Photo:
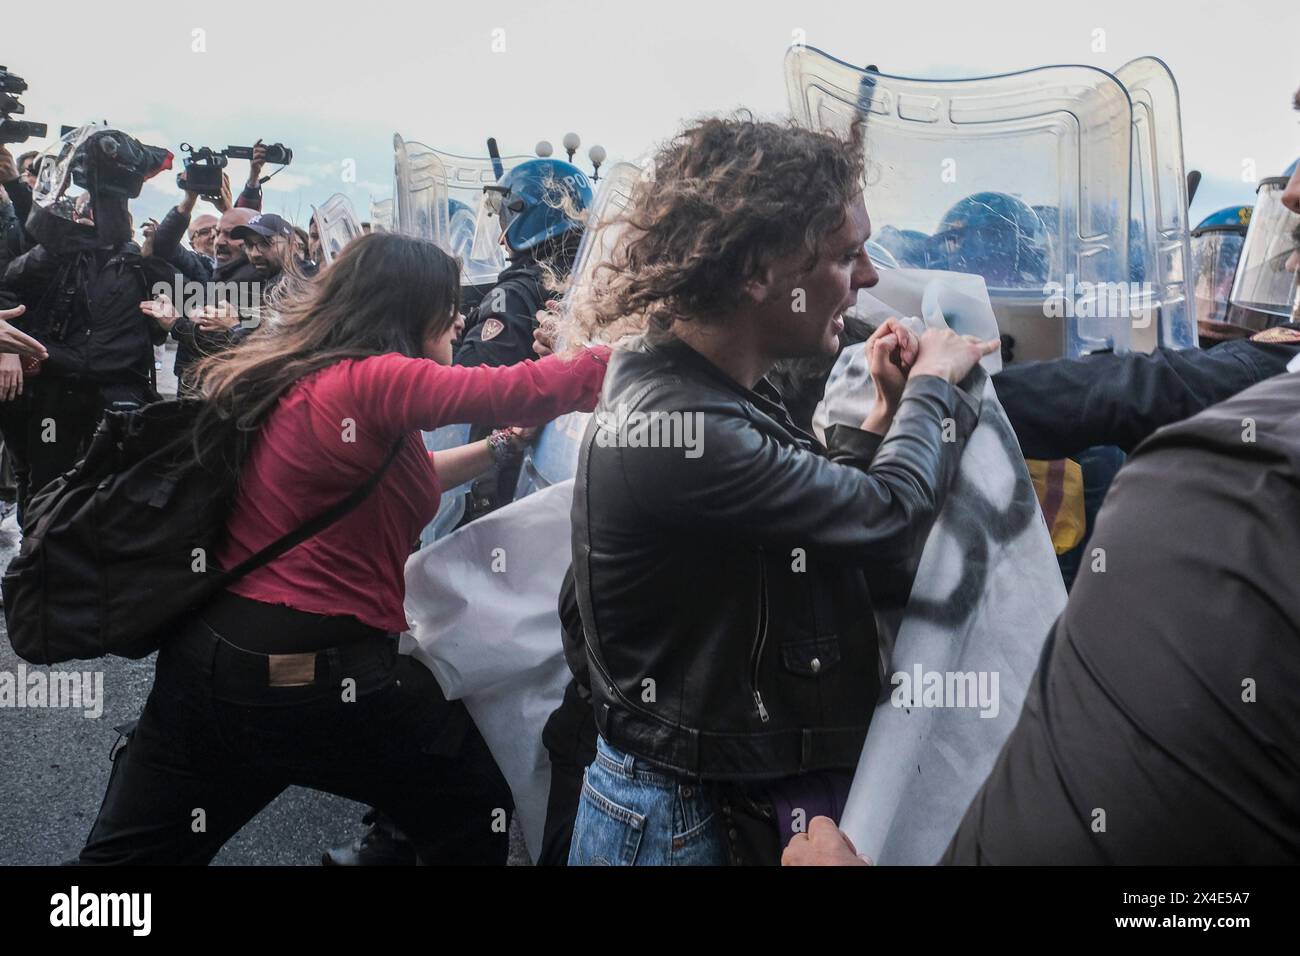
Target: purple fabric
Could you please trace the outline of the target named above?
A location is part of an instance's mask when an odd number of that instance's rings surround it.
[[[811,820],[817,816],[825,816],[838,823],[846,803],[853,775],[852,771],[826,771],[781,779],[767,787],[767,795],[775,812],[775,822],[781,835],[781,845],[783,849],[798,832],[806,832]]]

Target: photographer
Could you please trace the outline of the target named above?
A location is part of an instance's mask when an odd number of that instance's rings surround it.
[[[229,181],[224,175],[221,196],[212,203],[223,212],[215,227],[210,259],[201,249],[190,250],[181,246],[181,238],[191,226],[191,216],[199,198],[198,192],[187,190],[181,203],[167,213],[153,235],[153,254],[174,266],[185,280],[202,283],[237,284],[238,298],[245,303],[261,301],[261,281],[258,270],[244,254],[242,239],[235,236],[235,231],[256,217],[258,213],[252,208],[229,205]],[[226,309],[224,301],[209,301],[206,293],[201,303],[186,314],[186,301],[156,305],[153,301],[141,301],[140,308],[147,314],[163,313],[172,324],[170,334],[179,343],[174,368],[182,394],[189,390],[190,369],[204,356],[214,354],[238,342],[242,337],[236,310]],[[231,313],[235,316],[233,322],[225,317]],[[183,183],[187,173],[181,172],[180,178]],[[203,216],[196,223],[213,217]]]
[[[105,410],[135,407],[158,398],[153,385],[153,345],[165,337],[162,326],[140,314],[137,304],[158,277],[133,241],[127,201],[169,161],[166,149],[145,146],[120,131],[101,126],[85,126],[68,134],[41,163],[27,228],[36,244],[7,265],[0,287],[25,305],[20,326],[48,350],[47,360],[27,370],[23,393],[0,408],[0,430],[16,462],[20,509],[30,491],[38,489],[76,463]]]
[[[35,171],[35,163],[39,155],[39,151],[31,150],[19,155],[17,162],[22,182],[30,189],[34,187],[36,182]]]
[[[244,254],[262,282],[262,295],[264,303],[288,274],[308,275],[315,271],[310,264],[302,258],[294,226],[276,214],[262,214],[251,219],[247,224],[234,228],[231,232],[232,238],[242,242]]]
[[[184,191],[184,198],[166,214],[153,235],[153,254],[171,263],[188,280],[201,282],[216,281],[231,281],[230,273],[238,267],[230,265],[242,251],[242,243],[230,237],[230,231],[257,215],[258,208],[231,203],[229,179],[223,173],[221,193],[208,201],[222,214],[207,250],[186,249],[180,244],[183,237],[192,230],[191,219],[201,194],[186,188],[187,172],[181,172],[177,178]],[[208,214],[204,214],[199,220],[213,218]]]
[[[4,144],[0,145],[0,191],[3,195],[0,212],[0,277],[9,261],[21,254],[29,246],[24,227],[30,212],[32,192],[29,181],[31,169],[34,161],[32,153],[24,153],[17,162]]]
[[[203,214],[192,219],[188,231],[188,237],[191,250],[208,261],[209,266],[216,268],[215,247],[219,221],[217,217],[211,214]]]
[[[286,278],[304,279],[316,274],[315,266],[298,258],[294,227],[275,214],[255,215],[239,225],[229,226],[228,217],[239,217],[248,210],[231,210],[223,219],[218,245],[227,250],[237,243],[242,249],[244,262],[238,269],[240,292],[238,304],[225,299],[210,301],[187,317],[179,317],[171,303],[162,303],[161,314],[173,323],[172,334],[186,350],[183,358],[178,350],[176,372],[182,394],[188,394],[191,388],[190,371],[198,360],[240,342],[260,324],[261,313],[279,294]],[[159,315],[159,303],[142,301],[140,308],[148,314]],[[259,321],[244,325],[243,318],[255,316]],[[255,279],[247,279],[250,270]]]
[[[31,207],[32,188],[35,181],[32,169],[38,155],[33,150],[22,154],[16,162],[12,154],[4,144],[0,144],[0,183],[13,206],[13,210],[19,222],[24,224]]]
[[[187,188],[190,167],[209,170],[226,165],[225,152],[214,153],[210,150],[191,151],[195,155],[206,155],[221,161],[219,166],[212,162],[187,160],[185,170],[178,174],[177,181],[185,195],[181,202],[168,212],[154,234],[152,254],[162,257],[180,269],[185,278],[195,281],[232,281],[229,276],[217,276],[219,266],[233,259],[233,253],[224,255],[216,247],[217,243],[203,236],[203,249],[195,244],[195,229],[190,220],[198,200],[202,194],[201,190]],[[261,173],[267,160],[267,149],[259,138],[251,149],[249,177],[238,199],[232,203],[229,176],[222,171],[220,190],[204,197],[225,217],[235,208],[260,212],[262,203],[261,184],[264,180]],[[227,220],[230,228],[245,223],[251,216],[241,214]],[[180,240],[189,229],[192,251],[180,247]],[[227,241],[226,250],[238,249],[238,244]],[[291,157],[291,152],[277,146],[279,151]],[[200,220],[212,218],[205,214]]]
[[[14,255],[10,250],[10,241],[18,241],[14,238],[14,233],[21,230],[22,226],[14,212],[12,203],[4,190],[0,190],[0,276],[2,276],[5,268]]]

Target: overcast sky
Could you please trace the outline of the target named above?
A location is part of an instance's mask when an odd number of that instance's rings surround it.
[[[1242,170],[1273,176],[1300,154],[1300,118],[1289,106],[1300,80],[1300,4],[1278,0],[1095,0],[1067,4],[1036,0],[878,2],[649,0],[630,4],[520,0],[467,5],[398,3],[387,0],[293,6],[235,0],[114,5],[76,1],[56,7],[69,26],[58,37],[23,35],[9,16],[0,35],[0,61],[28,80],[27,118],[57,126],[103,118],[153,144],[247,145],[259,136],[292,146],[295,162],[269,184],[265,208],[305,222],[312,205],[339,191],[349,194],[364,218],[370,199],[391,195],[392,133],[454,152],[482,155],[484,138],[495,135],[504,153],[531,152],[536,141],[578,131],[586,148],[599,141],[614,158],[636,156],[674,131],[684,118],[746,106],[767,116],[786,112],[783,53],[796,36],[848,62],[877,64],[887,74],[950,78],[1004,72],[1055,63],[1079,63],[1111,69],[1147,53],[1165,59],[1180,85],[1186,165],[1206,175],[1190,221],[1229,202],[1250,202],[1255,189]],[[136,216],[162,214],[176,199],[174,176],[163,175],[146,186]],[[1097,29],[1104,30],[1105,52],[1093,52]],[[243,179],[248,167],[234,160],[232,178]],[[45,15],[30,12],[27,21],[48,26]]]

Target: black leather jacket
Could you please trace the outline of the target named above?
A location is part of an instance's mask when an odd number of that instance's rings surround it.
[[[573,506],[574,573],[586,640],[597,726],[608,742],[676,773],[706,779],[769,779],[818,769],[855,767],[881,685],[874,607],[904,603],[922,545],[955,474],[962,448],[978,417],[978,401],[939,378],[924,375],[910,381],[887,438],[838,425],[827,436],[829,450],[792,424],[774,389],[764,380],[752,391],[739,385],[684,343],[674,340],[613,354],[601,401],[583,439]],[[698,424],[697,447],[641,447],[674,423],[662,413],[685,414]],[[662,414],[638,421],[634,412]]]

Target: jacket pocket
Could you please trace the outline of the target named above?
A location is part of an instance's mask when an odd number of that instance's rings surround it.
[[[840,662],[841,656],[839,639],[835,634],[812,639],[782,642],[781,647],[782,664],[788,671],[802,676],[817,677],[835,668]]]

